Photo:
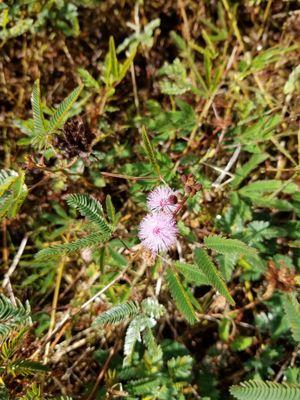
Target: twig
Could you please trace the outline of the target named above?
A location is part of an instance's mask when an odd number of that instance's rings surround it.
[[[140,180],[151,180],[154,178],[145,176],[139,177],[126,175],[113,173],[106,172],[102,172],[100,173],[104,176],[110,177],[123,179],[128,180],[135,180],[133,181]]]
[[[54,329],[56,316],[57,304],[58,304],[60,287],[63,273],[65,260],[65,257],[62,257],[61,261],[58,267],[57,275],[54,293],[53,298],[51,315],[48,334],[51,334],[52,330]],[[44,357],[44,363],[46,364],[48,360],[48,356],[50,348],[50,342],[49,342],[46,347]]]
[[[110,351],[110,352],[105,362],[105,363],[98,376],[95,384],[87,400],[92,400],[102,379],[103,379],[105,373],[108,368],[110,362],[112,358],[116,352],[116,347],[113,347]]]
[[[26,246],[28,240],[29,234],[30,233],[26,233],[22,240],[19,248],[18,251],[15,256],[11,265],[5,275],[2,285],[3,288],[5,288],[9,283],[11,275],[13,274],[20,260]]]
[[[238,145],[232,156],[223,171],[212,185],[212,186],[217,187],[221,184],[225,177],[228,173],[234,164],[237,160],[241,150],[241,146],[239,145]]]

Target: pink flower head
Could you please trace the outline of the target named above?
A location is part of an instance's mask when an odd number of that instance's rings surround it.
[[[156,212],[158,213],[149,214],[142,220],[139,229],[139,237],[144,247],[150,250],[154,253],[161,251],[167,251],[175,244],[178,231],[175,220],[169,214],[162,212]]]
[[[167,186],[160,186],[155,189],[148,195],[147,204],[148,207],[150,211],[161,211],[165,212],[172,213],[176,210],[177,206],[177,197],[176,192]]]

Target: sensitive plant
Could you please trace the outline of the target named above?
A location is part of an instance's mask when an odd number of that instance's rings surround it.
[[[299,230],[297,90],[299,81],[296,35],[298,24],[293,2],[244,1],[237,4],[225,0],[194,5],[191,0],[152,5],[138,1],[130,10],[127,3],[90,1],[74,2],[59,1],[1,7],[0,38],[4,55],[1,70],[2,93],[1,124],[4,141],[0,180],[0,210],[4,280],[0,308],[0,397],[4,399],[68,399],[75,398],[182,399],[298,399],[300,382],[299,355]]]

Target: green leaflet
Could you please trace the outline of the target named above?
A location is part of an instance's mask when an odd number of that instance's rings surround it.
[[[228,239],[221,236],[214,235],[216,236],[209,236],[204,239],[204,243],[208,248],[216,251],[219,253],[228,255],[232,254],[245,255],[252,255],[256,254],[257,250],[248,246],[243,242],[239,240],[235,239]]]
[[[115,223],[116,215],[115,209],[111,199],[111,197],[112,196],[108,195],[106,197],[106,211],[109,219],[112,224],[114,224]]]
[[[42,109],[41,104],[40,87],[40,83],[39,79],[37,80],[36,80],[33,86],[31,101],[33,113],[34,126],[35,142],[41,147],[45,144],[47,133]]]
[[[14,330],[15,328],[23,326],[27,326],[31,324],[30,310],[29,303],[26,302],[25,307],[17,298],[17,304],[15,307],[8,298],[1,294],[0,295],[0,336],[1,342],[8,336],[10,332]]]
[[[65,121],[68,115],[68,113],[71,108],[74,104],[79,96],[82,90],[82,86],[80,86],[76,88],[67,96],[67,98],[62,101],[52,116],[49,122],[48,131],[49,135],[57,131],[62,125]]]
[[[282,181],[278,180],[259,180],[245,186],[239,190],[239,193],[244,196],[251,197],[257,197],[262,196],[267,193],[270,193],[282,191],[283,193],[292,194],[297,192],[298,188],[296,184]]]
[[[21,359],[14,361],[8,365],[8,371],[13,375],[20,375],[25,376],[39,373],[48,371],[49,369],[47,366],[40,363],[29,360],[24,359]]]
[[[107,70],[111,73],[115,81],[116,79],[117,81],[119,74],[119,67],[118,60],[116,54],[115,44],[114,39],[111,35],[110,37],[109,40],[109,44],[108,63]]]
[[[103,325],[108,323],[113,324],[117,324],[123,321],[127,318],[129,318],[135,316],[139,313],[139,306],[137,302],[132,301],[128,301],[128,302],[121,304],[118,305],[106,311],[99,316],[94,320],[93,325]]]
[[[177,261],[175,264],[176,269],[187,279],[187,281],[196,285],[208,285],[210,284],[207,278],[203,272],[199,269],[199,266],[191,264],[189,264]]]
[[[97,231],[90,234],[73,242],[55,245],[41,250],[36,256],[39,259],[43,259],[49,257],[58,257],[62,255],[78,251],[85,248],[92,247],[105,242],[111,237],[113,231],[106,221],[101,204],[91,196],[86,194],[72,194],[67,197],[67,201],[70,206],[74,207],[93,224],[97,227]]]
[[[73,207],[77,209],[81,214],[81,215],[85,216],[88,220],[96,225],[103,236],[110,236],[111,230],[109,226],[106,222],[103,216],[103,209],[100,203],[95,199],[91,196],[86,194],[72,194],[67,197],[67,201],[68,205]]]
[[[195,249],[195,260],[199,267],[203,272],[206,276],[209,282],[215,289],[219,291],[220,294],[224,296],[231,305],[235,305],[235,302],[230,294],[228,289],[220,273],[215,266],[205,250],[199,249]]]
[[[131,321],[127,329],[125,337],[124,350],[125,357],[124,361],[124,365],[128,365],[130,364],[135,345],[137,341],[141,341],[141,334],[146,328],[148,329],[152,328],[155,324],[155,322],[147,316],[142,315],[138,315]]]
[[[291,294],[286,294],[284,300],[284,307],[285,311],[288,321],[289,326],[292,332],[294,340],[298,342],[300,342],[300,305],[294,293],[289,293]]]
[[[74,242],[55,245],[41,250],[36,255],[37,259],[44,259],[50,257],[57,257],[66,254],[72,253],[82,249],[96,246],[97,244],[105,242],[108,239],[102,236],[101,232],[94,232]]]
[[[93,77],[86,69],[82,68],[78,68],[78,72],[85,86],[85,87],[94,89],[99,90],[100,88],[100,86],[97,80],[93,78]]]
[[[195,313],[194,308],[188,295],[186,292],[186,290],[181,283],[177,274],[173,272],[169,267],[166,272],[166,278],[168,285],[170,291],[173,299],[177,307],[181,312],[190,324],[194,324],[197,320]]]
[[[266,382],[259,380],[253,380],[246,382],[242,383],[239,385],[231,386],[230,393],[238,400],[298,400],[300,397],[300,386],[296,385],[291,385],[284,383]]]
[[[154,169],[156,174],[159,175],[160,175],[160,169],[156,159],[155,152],[152,144],[146,131],[145,127],[142,127],[142,138],[146,154]]]

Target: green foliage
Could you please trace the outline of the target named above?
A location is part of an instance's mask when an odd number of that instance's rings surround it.
[[[300,202],[298,179],[299,151],[298,101],[299,77],[297,30],[298,15],[292,2],[249,0],[242,2],[228,0],[196,2],[125,2],[90,0],[54,0],[12,1],[0,3],[0,38],[4,61],[0,63],[2,155],[0,182],[1,251],[4,270],[11,270],[9,286],[2,286],[12,298],[30,299],[33,311],[31,324],[29,309],[18,301],[16,307],[5,297],[0,299],[0,397],[9,400],[72,400],[67,396],[59,396],[59,388],[79,398],[146,400],[294,399],[299,397],[300,373],[298,351],[299,336]],[[163,182],[177,192],[177,245],[166,254],[150,254],[139,243],[138,226],[144,215],[147,193]],[[232,388],[232,395],[227,388],[240,379],[251,381]],[[86,368],[94,358],[99,368]],[[47,369],[38,362],[49,365],[50,373],[42,378]],[[22,238],[30,234],[24,249]],[[75,81],[74,91],[66,91]],[[51,372],[59,367],[59,377]],[[119,347],[124,340],[123,354]],[[190,352],[181,343],[187,343]]]
[[[141,342],[141,333],[147,329],[151,329],[155,325],[155,321],[147,316],[141,315],[137,315],[129,324],[126,333],[125,337],[124,348],[125,359],[124,360],[124,365],[129,365],[131,362],[134,349],[136,342]]]
[[[142,138],[145,152],[155,172],[159,177],[160,173],[160,169],[155,155],[155,151],[153,146],[147,133],[145,127],[142,127]]]
[[[3,341],[14,329],[19,328],[19,329],[23,326],[27,326],[31,324],[30,309],[29,304],[30,303],[26,302],[25,306],[16,298],[16,306],[6,297],[4,295],[0,295],[0,339]]]
[[[35,384],[33,384],[27,391],[25,395],[20,398],[20,400],[40,400],[42,395],[40,388]]]
[[[293,337],[295,341],[300,342],[300,305],[294,293],[290,293],[292,294],[286,294],[284,301],[284,307],[286,315],[288,320],[289,326],[293,334]]]
[[[141,342],[143,340],[146,347],[154,351],[158,350],[153,336],[151,330],[156,324],[156,320],[161,317],[165,310],[163,306],[159,304],[157,300],[153,298],[145,298],[140,304],[134,301],[130,301],[113,307],[96,318],[93,323],[95,327],[109,323],[112,324],[117,324],[126,321],[127,319],[131,319],[126,332],[124,346],[124,355],[125,353],[124,365],[130,365],[132,358],[136,342]]]
[[[0,384],[0,399],[3,400],[9,400],[9,396],[7,388],[2,384]]]
[[[101,92],[103,85],[102,81],[104,82],[106,90],[105,91],[105,96],[108,98],[112,96],[115,92],[115,88],[124,78],[127,72],[131,66],[133,62],[136,52],[136,48],[133,48],[128,56],[122,64],[118,59],[116,52],[114,38],[111,36],[109,40],[109,49],[107,54],[105,60],[103,67],[103,73],[96,79],[91,75],[89,71],[83,68],[78,68],[78,73],[82,80],[85,87],[97,93],[101,93],[101,96],[103,96],[103,92]]]
[[[115,208],[111,199],[111,197],[112,196],[108,195],[106,197],[106,211],[109,219],[112,224],[115,225],[117,221],[117,217],[116,213]]]
[[[194,308],[189,295],[187,293],[187,289],[185,289],[179,279],[178,275],[169,268],[168,268],[166,272],[166,279],[172,297],[177,307],[189,323],[193,324],[197,322],[197,318],[195,313]]]
[[[118,46],[117,51],[119,53],[123,51],[128,48],[129,48],[129,52],[135,49],[140,45],[142,45],[142,47],[148,48],[148,49],[152,47],[153,43],[153,37],[155,29],[160,26],[160,19],[156,18],[144,26],[144,30],[137,29],[135,33],[134,33],[128,37]]]
[[[150,400],[155,400],[159,399],[163,400],[180,399],[184,399],[187,393],[191,393],[191,383],[194,374],[193,367],[194,362],[192,358],[184,347],[178,343],[169,341],[164,341],[156,352],[147,350],[143,353],[134,353],[131,366],[124,366],[113,371],[115,375],[114,384],[121,382],[124,396],[129,399],[133,399],[146,398]],[[109,391],[109,385],[107,385],[107,394]]]
[[[82,90],[82,89],[81,85],[72,91],[59,105],[53,113],[49,121],[48,129],[47,130],[50,135],[57,132],[62,126],[66,120],[68,116],[68,114],[70,110],[75,103],[79,96]]]
[[[32,144],[37,145],[44,147],[46,140],[46,128],[42,109],[41,100],[40,87],[40,83],[39,79],[34,82],[31,100],[32,109],[33,113],[34,131],[34,136]]]
[[[297,45],[286,47],[278,45],[261,52],[249,62],[245,62],[245,61],[240,64],[241,74],[241,78],[244,79],[249,74],[257,72],[267,67],[268,65],[277,61],[284,55],[288,53],[297,49],[298,47]]]
[[[242,123],[240,123],[238,127],[234,129],[233,133],[237,136],[239,143],[241,143],[248,146],[247,150],[257,153],[260,152],[259,148],[255,146],[259,143],[265,142],[270,139],[274,136],[275,130],[281,122],[282,118],[280,114],[274,114],[272,115],[261,115],[255,123],[249,125],[249,119]]]
[[[54,1],[48,0],[42,3],[37,1],[35,2],[14,1],[1,2],[0,15],[0,25],[1,29],[0,34],[0,40],[4,43],[11,39],[27,33],[35,34],[45,25],[49,25],[60,30],[68,36],[77,36],[80,31],[79,27],[77,7],[74,2],[64,1],[66,0]]]
[[[93,247],[108,240],[113,232],[111,228],[106,221],[101,204],[95,199],[92,196],[84,194],[73,194],[68,196],[67,201],[69,205],[75,208],[93,224],[95,224],[97,229],[96,232],[93,232],[82,238],[70,243],[59,244],[40,250],[37,255],[37,259],[45,259],[49,257],[56,257],[75,252],[82,249]]]
[[[14,218],[17,214],[24,201],[27,196],[28,192],[27,186],[25,183],[25,173],[22,171],[17,172],[13,170],[6,170],[2,169],[0,172],[0,220],[6,217],[10,218]]]
[[[229,239],[219,236],[209,236],[204,238],[204,244],[210,249],[217,251],[217,252],[225,255],[236,254],[241,256],[246,255],[252,255],[256,253],[256,250],[247,246],[246,244],[236,239]]]
[[[16,120],[15,125],[19,127],[29,138],[29,143],[31,143],[34,148],[42,150],[50,147],[51,141],[54,134],[57,134],[64,124],[65,121],[69,118],[71,110],[79,96],[82,90],[82,86],[79,86],[70,93],[59,105],[54,111],[47,108],[47,113],[50,113],[50,118],[48,121],[45,117],[44,112],[46,108],[42,103],[40,89],[40,82],[38,78],[34,83],[31,100],[33,115],[33,125],[31,124],[31,120],[23,121]],[[22,144],[27,143],[26,141],[22,140],[18,143]]]
[[[65,254],[73,253],[81,249],[93,247],[99,244],[105,242],[103,237],[100,232],[95,232],[90,234],[85,237],[70,243],[66,243],[62,244],[54,245],[48,248],[43,249],[38,252],[36,258],[43,260],[52,257],[57,257],[61,256]]]
[[[189,264],[181,262],[180,263],[179,261],[174,263],[176,270],[177,270],[184,276],[187,281],[196,285],[208,285],[210,284],[207,278],[203,272],[201,271],[197,265]]]
[[[176,135],[180,137],[191,133],[195,127],[197,122],[196,119],[196,115],[194,109],[186,102],[178,98],[175,100],[176,108],[171,110],[164,110],[160,104],[153,100],[148,100],[147,105],[148,115],[143,118],[142,121],[147,126],[150,131],[157,132],[158,137],[152,140],[164,139],[165,140]]]
[[[92,196],[84,194],[72,194],[67,197],[67,201],[68,205],[75,208],[85,217],[92,223],[96,225],[99,232],[104,237],[109,237],[111,234],[111,229],[105,220],[103,214],[103,209],[101,204],[95,199]]]
[[[265,161],[268,157],[268,155],[263,153],[259,153],[257,154],[253,154],[248,161],[239,168],[236,170],[234,179],[232,180],[231,185],[233,189],[237,188],[246,177],[260,164]]]
[[[129,302],[122,304],[116,306],[103,313],[98,317],[94,320],[94,325],[102,325],[108,323],[113,324],[117,324],[124,321],[127,317],[128,318],[135,316],[139,313],[140,309],[139,308],[138,303],[137,303],[133,301],[129,301]]]
[[[296,385],[289,385],[285,383],[266,382],[258,380],[247,381],[239,385],[233,386],[230,389],[231,394],[238,400],[254,400],[252,399],[261,400],[297,400],[300,395],[300,386]]]
[[[79,68],[78,71],[78,73],[83,81],[85,87],[88,88],[98,91],[100,90],[100,86],[99,82],[95,79],[93,77],[87,70],[83,68]]]
[[[111,36],[109,40],[109,50],[106,56],[104,64],[104,75],[103,80],[107,88],[112,88],[118,84],[125,76],[133,61],[136,53],[136,48],[134,47],[131,51],[127,59],[122,63],[119,62],[117,56],[115,46],[114,38]]]
[[[23,376],[34,375],[38,373],[42,373],[48,371],[48,367],[40,363],[31,361],[31,360],[18,359],[7,364],[7,373],[13,375],[11,376],[16,376],[20,375]]]
[[[197,264],[206,277],[212,287],[213,286],[216,290],[218,290],[220,294],[224,296],[231,305],[234,305],[235,303],[229,292],[229,291],[221,275],[204,249],[195,249],[195,260]]]
[[[184,66],[178,58],[176,58],[171,65],[167,61],[159,71],[159,75],[166,77],[160,83],[160,88],[162,93],[170,95],[180,95],[192,89],[192,85],[188,82],[187,78],[187,74],[186,70]]]
[[[256,205],[261,207],[272,208],[276,208],[283,211],[288,211],[293,210],[293,205],[288,201],[284,199],[278,199],[277,195],[281,193],[286,194],[294,194],[298,191],[296,183],[280,181],[280,180],[259,180],[242,187],[239,191],[240,195],[247,198],[251,199],[252,203]]]

